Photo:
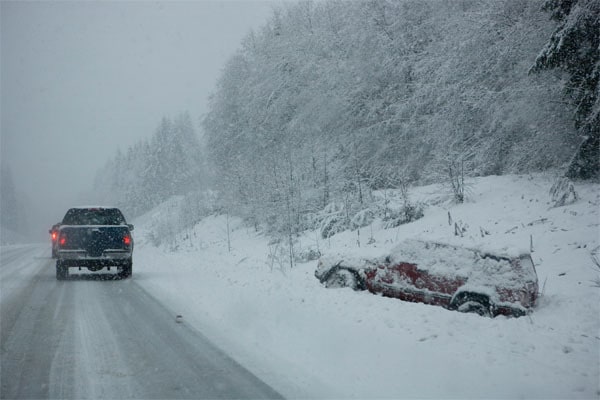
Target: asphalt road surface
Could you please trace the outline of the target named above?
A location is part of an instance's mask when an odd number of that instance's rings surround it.
[[[0,255],[0,399],[25,398],[110,399],[133,398],[145,399],[204,398],[282,398],[279,394],[210,343],[203,335],[184,324],[177,323],[173,314],[135,283],[135,279],[117,280],[106,280],[97,275],[81,275],[62,282],[55,279],[54,261],[49,258],[49,246],[30,245],[2,247]]]

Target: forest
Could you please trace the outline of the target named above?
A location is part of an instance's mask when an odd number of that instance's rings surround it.
[[[468,177],[554,170],[571,178],[598,179],[600,11],[600,0],[483,1],[479,0],[435,1],[336,1],[287,3],[275,9],[267,24],[249,34],[225,66],[197,132],[188,114],[162,120],[152,138],[116,155],[98,174],[94,191],[135,217],[175,195],[184,196],[181,219],[190,225],[206,214],[217,212],[240,216],[250,225],[281,239],[310,228],[320,228],[324,238],[340,230],[367,225],[373,218],[380,217],[392,226],[418,218],[424,211],[410,200],[410,187],[417,184],[444,183],[457,201],[465,201],[465,181]],[[402,206],[394,211],[388,207],[390,188],[400,198]]]

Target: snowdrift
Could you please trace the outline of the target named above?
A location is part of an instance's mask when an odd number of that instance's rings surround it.
[[[344,288],[327,290],[315,277],[316,260],[291,267],[278,246],[239,221],[212,215],[177,237],[177,246],[154,247],[151,241],[139,240],[132,279],[166,304],[177,315],[183,315],[183,322],[199,330],[254,373],[288,397],[327,398],[598,398],[600,369],[600,271],[590,256],[599,245],[600,184],[575,184],[579,200],[569,205],[554,208],[548,193],[554,177],[543,175],[495,176],[470,180],[467,203],[456,205],[447,200],[446,189],[436,184],[411,190],[411,199],[427,204],[423,219],[388,230],[378,220],[358,231],[344,231],[324,240],[315,232],[308,232],[294,243],[298,252],[314,250],[324,255],[351,252],[365,258],[380,255],[404,239],[423,239],[511,254],[530,249],[539,279],[541,293],[533,314],[520,318],[488,318],[445,310],[441,307],[405,302]],[[161,212],[157,211],[135,221],[137,237],[146,236]]]

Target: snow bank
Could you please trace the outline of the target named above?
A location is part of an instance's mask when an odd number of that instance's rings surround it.
[[[600,186],[596,184],[576,184],[580,200],[565,207],[551,208],[549,190],[553,181],[544,175],[488,177],[471,181],[468,202],[457,206],[445,200],[444,189],[434,185],[412,190],[411,198],[429,204],[423,219],[392,229],[383,229],[380,220],[358,231],[345,231],[324,241],[313,231],[298,239],[298,249],[316,248],[326,256],[350,252],[364,258],[386,253],[402,240],[414,238],[453,244],[459,246],[514,255],[532,247],[542,293],[533,315],[521,318],[484,318],[417,303],[410,303],[347,289],[325,289],[314,276],[316,261],[289,267],[284,260],[276,257],[267,239],[233,219],[228,238],[226,217],[208,217],[178,238],[177,246],[152,247],[149,241],[137,241],[133,279],[193,326],[272,386],[290,398],[598,398],[600,394],[600,290],[593,282],[600,274],[591,261],[590,252],[599,245]],[[144,238],[157,216],[151,213],[136,222],[135,234]],[[462,235],[455,236],[455,223],[461,226]]]

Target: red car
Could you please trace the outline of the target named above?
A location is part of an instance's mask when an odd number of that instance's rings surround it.
[[[408,301],[437,305],[453,310],[465,312],[474,312],[480,315],[493,317],[498,315],[515,316],[525,315],[534,307],[538,294],[538,279],[531,257],[528,253],[513,255],[500,255],[439,243],[414,240],[407,240],[396,246],[388,256],[369,260],[357,257],[337,256],[325,256],[320,259],[315,274],[318,279],[328,287],[339,287],[346,286]]]
[[[56,258],[57,256],[57,250],[58,236],[59,230],[61,223],[57,223],[52,226],[52,227],[49,231],[51,239],[52,258]]]

